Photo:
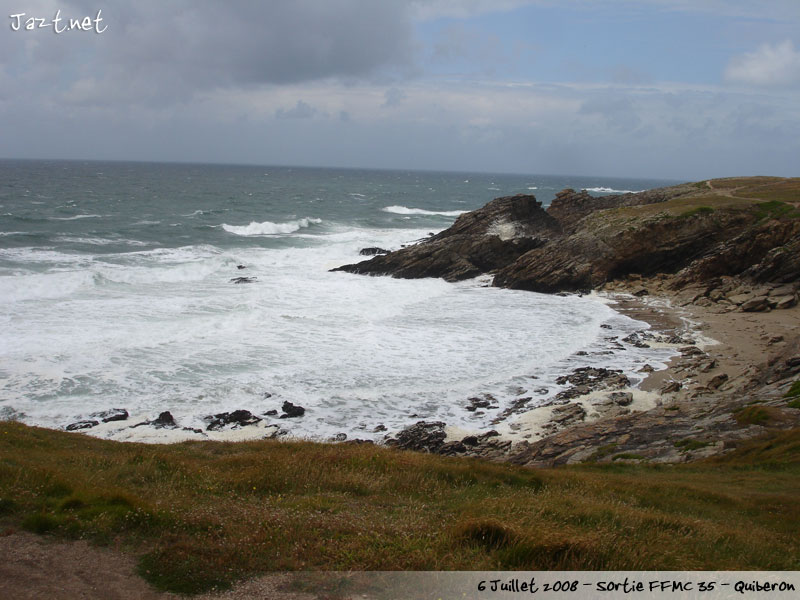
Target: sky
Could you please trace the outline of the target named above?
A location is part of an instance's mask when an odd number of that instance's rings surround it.
[[[194,162],[642,177],[688,180],[739,175],[800,176],[800,0],[325,0],[135,0],[0,0],[6,22],[0,31],[0,157]],[[80,19],[87,29],[67,29],[70,19]]]

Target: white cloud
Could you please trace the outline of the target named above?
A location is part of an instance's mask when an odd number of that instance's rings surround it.
[[[788,87],[800,85],[800,53],[794,47],[791,41],[787,40],[775,45],[765,44],[759,47],[756,51],[734,58],[729,64],[725,72],[725,79],[730,82],[758,86],[781,87]]]

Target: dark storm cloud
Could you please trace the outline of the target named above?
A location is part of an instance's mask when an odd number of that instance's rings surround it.
[[[377,2],[373,0],[289,0],[220,2],[216,0],[173,0],[169,2],[146,0],[123,4],[67,0],[58,6],[64,17],[94,15],[100,8],[107,30],[101,34],[40,35],[47,32],[18,32],[14,39],[5,40],[16,44],[16,60],[23,59],[32,68],[61,65],[74,69],[76,52],[83,54],[79,76],[93,78],[95,92],[116,97],[121,90],[130,96],[152,101],[186,96],[198,90],[268,84],[287,84],[330,78],[354,80],[372,77],[386,70],[410,64],[412,37],[409,5],[404,2]],[[31,47],[24,44],[25,36],[36,43]]]

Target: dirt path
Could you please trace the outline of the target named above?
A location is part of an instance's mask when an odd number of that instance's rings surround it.
[[[94,547],[83,541],[67,542],[23,532],[14,531],[0,537],[0,598],[19,600],[178,600],[185,597],[156,591],[135,573],[135,558],[115,549]],[[242,600],[254,598],[276,600],[315,600],[316,595],[292,593],[281,590],[290,577],[285,574],[275,574],[244,582],[226,593],[195,596],[196,600]]]

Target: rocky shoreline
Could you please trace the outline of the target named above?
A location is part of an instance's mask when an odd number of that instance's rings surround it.
[[[652,327],[620,338],[608,332],[609,352],[631,347],[672,347],[675,355],[665,371],[642,365],[642,382],[635,386],[622,372],[596,365],[574,368],[556,381],[565,388],[549,397],[522,395],[502,410],[489,394],[466,399],[466,411],[498,410],[489,431],[464,431],[440,421],[419,421],[399,432],[386,435],[381,443],[401,449],[480,458],[532,466],[548,466],[588,461],[638,461],[681,462],[724,452],[769,429],[800,426],[800,409],[787,394],[800,370],[800,309],[797,305],[800,282],[800,179],[744,178],[700,182],[638,193],[593,197],[585,191],[563,190],[546,210],[531,194],[495,199],[479,210],[461,215],[450,228],[395,251],[369,247],[360,253],[372,259],[334,269],[353,273],[411,278],[440,277],[452,282],[487,274],[493,277],[492,285],[550,293],[597,293],[623,314],[648,323]],[[240,440],[291,437],[291,431],[275,420],[303,418],[304,408],[286,401],[281,408],[255,414],[243,409],[204,417],[203,428],[181,427],[169,412],[128,425],[128,411],[116,408],[68,425],[70,431],[125,431],[121,439],[164,442],[163,430],[183,434],[179,439]],[[374,443],[339,433],[328,441],[350,443]],[[379,424],[372,433],[387,431]]]
[[[472,456],[530,466],[549,466],[587,461],[639,461],[682,462],[728,451],[740,442],[769,430],[800,426],[800,409],[790,390],[800,370],[800,312],[797,307],[800,276],[800,179],[757,177],[705,181],[636,193],[594,198],[585,191],[563,190],[546,210],[531,194],[495,199],[479,210],[461,216],[452,227],[415,245],[337,269],[353,273],[411,278],[432,276],[454,281],[490,273],[496,286],[550,293],[601,291],[620,302],[620,311],[651,323],[659,334],[626,342],[644,345],[673,342],[680,352],[665,371],[653,373],[638,389],[631,389],[621,374],[583,368],[561,378],[572,386],[535,408],[519,407],[522,416],[505,430],[463,435],[440,422],[419,422],[385,442],[394,447],[449,455]],[[692,328],[706,338],[701,344],[692,339]]]

